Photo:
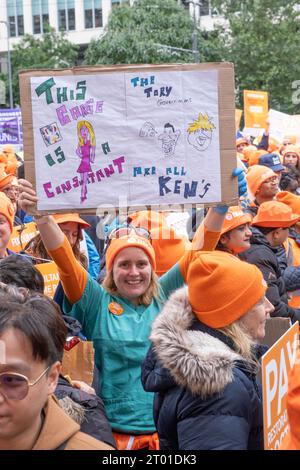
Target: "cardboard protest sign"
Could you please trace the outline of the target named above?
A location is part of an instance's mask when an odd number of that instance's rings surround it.
[[[237,184],[233,184],[231,173],[235,165],[235,118],[233,65],[228,63],[214,64],[199,64],[148,66],[126,66],[78,68],[61,71],[42,70],[21,72],[20,79],[22,110],[25,133],[24,140],[26,175],[35,184],[39,199],[38,209],[42,211],[68,210],[78,208],[80,212],[97,207],[143,207],[150,204],[162,208],[174,204],[231,202],[237,198]]]
[[[52,298],[53,298],[56,289],[60,279],[59,278],[58,270],[56,265],[54,262],[51,262],[47,263],[37,264],[35,267],[40,271],[44,278],[45,285],[44,290],[44,294]]]
[[[266,450],[275,450],[279,449],[280,443],[288,431],[288,420],[286,406],[286,397],[288,389],[288,375],[294,364],[299,346],[298,344],[299,328],[299,324],[297,321],[268,351],[262,358],[262,375],[263,397],[264,433],[264,445]]]
[[[244,90],[244,108],[245,126],[246,128],[261,129],[266,129],[266,122],[268,118],[268,92]]]
[[[35,222],[31,222],[26,224],[17,226],[14,227],[8,244],[8,249],[9,249],[15,252],[19,252],[24,249],[27,243],[33,238],[37,235],[37,228]]]
[[[68,350],[64,350],[63,358],[62,363],[62,375],[67,375],[73,380],[80,380],[86,383],[91,386],[93,381],[94,361],[94,352],[93,343],[90,341],[79,341],[72,349]]]
[[[240,109],[236,109],[235,112],[235,122],[236,130],[237,132],[240,128],[240,124],[243,111]]]
[[[291,116],[285,113],[280,112],[272,109],[270,109],[269,114],[270,128],[269,130],[270,134],[281,142],[283,139],[285,134],[287,133],[286,130],[289,126],[289,123]]]

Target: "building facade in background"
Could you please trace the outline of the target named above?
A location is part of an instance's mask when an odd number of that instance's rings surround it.
[[[9,29],[9,38],[10,50],[21,39],[24,34],[39,35],[43,34],[47,23],[57,31],[65,31],[68,39],[72,42],[81,46],[84,48],[88,45],[91,39],[98,38],[101,34],[106,26],[111,9],[122,3],[134,4],[134,0],[0,0],[0,72],[6,72],[7,68],[7,25]],[[201,22],[201,27],[208,29],[213,28],[214,16],[210,4],[210,0],[193,1],[185,0],[178,0],[178,3],[182,3],[188,10],[197,23]]]

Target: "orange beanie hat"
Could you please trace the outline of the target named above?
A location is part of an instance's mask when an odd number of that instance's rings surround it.
[[[14,213],[14,209],[12,204],[10,200],[4,193],[0,192],[0,214],[4,215],[9,223],[11,231],[12,233],[13,229]]]
[[[15,177],[13,174],[7,174],[6,172],[2,171],[2,173],[0,175],[0,191],[8,184],[12,182]]]
[[[175,264],[176,264],[190,246],[190,242],[186,238],[176,234],[173,228],[168,225],[163,213],[147,210],[149,211],[140,211],[129,215],[132,225],[145,228],[151,233],[151,243],[155,252],[156,266],[156,273],[160,276],[166,272]]]
[[[214,251],[210,252],[199,252],[195,257],[189,267],[187,275],[188,294],[190,303],[197,318],[202,322],[212,328],[221,328],[229,325],[240,318],[250,310],[264,295],[267,287],[260,270],[254,265],[240,260],[236,257],[227,253],[219,251]]]
[[[169,228],[169,237],[165,238],[161,237],[160,231],[159,227],[151,231],[151,235],[152,239],[151,241],[153,248],[155,252],[156,264],[156,269],[155,271],[158,276],[162,275],[174,266],[181,258],[184,254],[186,250],[190,249],[191,243],[184,237],[175,236],[177,235],[172,228]]]
[[[0,163],[4,163],[6,165],[8,161],[7,157],[2,153],[0,151]]]
[[[293,194],[288,191],[283,191],[276,194],[276,200],[280,202],[285,204],[291,208],[293,213],[299,215],[300,215],[300,196]]]
[[[293,213],[291,208],[285,204],[281,202],[275,200],[262,203],[259,207],[257,214],[253,219],[252,224],[257,226],[274,228],[278,228],[280,227],[285,228],[289,227],[293,225],[300,220],[300,216]]]
[[[251,215],[243,212],[239,206],[231,206],[233,207],[229,207],[229,209],[225,217],[222,228],[221,232],[221,236],[222,235],[244,224],[249,223],[253,220],[252,219]]]
[[[246,176],[248,187],[254,197],[263,182],[272,177],[277,176],[270,168],[260,165],[256,165],[249,167],[248,171],[246,175]]]
[[[147,239],[134,234],[134,229],[132,234],[122,237],[111,240],[106,253],[106,262],[107,272],[109,272],[112,268],[115,257],[124,249],[127,248],[134,247],[142,249],[147,255],[152,266],[154,270],[156,269],[155,254],[154,250],[151,244]]]
[[[268,153],[272,153],[277,151],[280,147],[280,145],[278,141],[274,138],[273,137],[269,137],[269,140]]]
[[[14,148],[12,144],[6,144],[2,147],[2,151],[5,153],[14,154]]]
[[[291,144],[296,145],[297,141],[297,135],[293,134],[288,134],[290,135],[285,135],[283,139],[283,142],[287,142],[287,140],[289,144]]]
[[[246,144],[248,147],[249,143],[248,140],[246,138],[242,137],[237,139],[236,140],[236,147],[237,147],[242,144]]]
[[[249,145],[243,149],[242,152],[243,156],[242,160],[248,162],[251,155],[252,157],[257,151],[257,147],[254,145]]]
[[[132,224],[136,227],[142,227],[146,229],[150,232],[154,229],[161,227],[161,229],[167,227],[168,231],[169,229],[164,214],[160,212],[149,210],[144,211],[140,211],[130,214],[129,218]]]
[[[17,170],[17,166],[18,168],[17,162],[9,161],[6,166],[5,169],[6,173],[11,175],[16,176]]]
[[[299,159],[300,155],[300,152],[299,147],[298,147],[295,145],[286,145],[282,151],[283,158],[287,153],[292,153],[297,155]]]
[[[260,157],[266,154],[268,154],[268,152],[264,150],[256,150],[254,153],[254,151],[249,154],[249,159],[248,164],[249,162],[249,167],[258,164],[259,160]]]

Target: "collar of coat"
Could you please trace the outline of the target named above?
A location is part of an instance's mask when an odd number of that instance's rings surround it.
[[[187,288],[183,287],[172,294],[161,312],[154,321],[150,338],[153,343],[154,348],[161,365],[168,370],[177,384],[204,398],[220,392],[233,380],[233,369],[237,366],[245,372],[250,372],[249,367],[242,357],[233,350],[233,342],[219,331],[207,327],[199,322],[195,323],[195,318],[188,300]]]

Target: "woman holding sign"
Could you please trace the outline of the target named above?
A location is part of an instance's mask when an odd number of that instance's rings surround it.
[[[121,227],[112,232],[109,246],[106,254],[107,274],[102,286],[93,280],[75,258],[69,243],[52,217],[37,217],[37,224],[45,246],[58,266],[61,279],[67,299],[64,304],[64,312],[79,320],[88,339],[93,341],[95,352],[95,362],[101,374],[101,397],[104,402],[110,423],[114,431],[117,444],[120,449],[158,448],[152,411],[153,395],[143,391],[140,377],[141,365],[150,345],[149,338],[152,323],[160,311],[164,303],[172,292],[184,284],[189,264],[199,249],[214,249],[226,211],[223,207],[210,210],[204,226],[199,228],[193,248],[158,281],[155,272],[155,256],[147,230],[130,227]],[[36,195],[29,182],[21,180],[21,205],[28,212],[35,213]],[[204,244],[205,234],[209,234],[209,245]]]

